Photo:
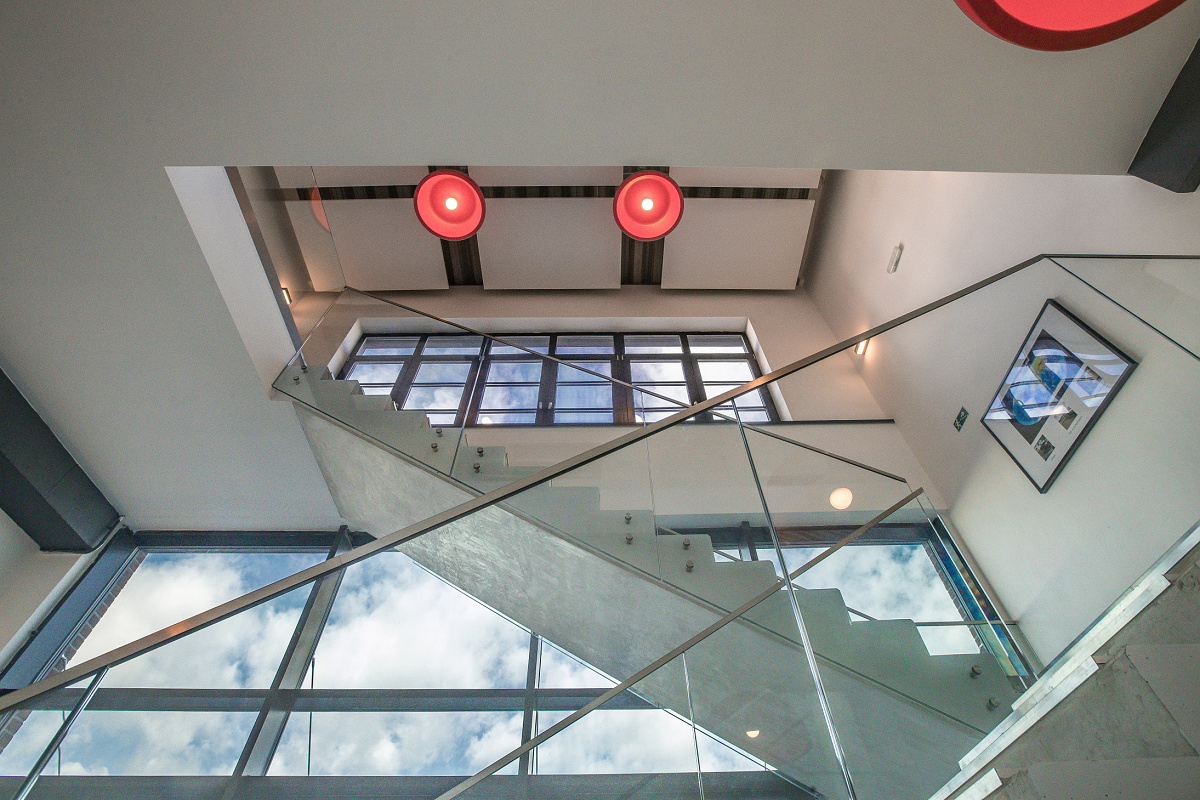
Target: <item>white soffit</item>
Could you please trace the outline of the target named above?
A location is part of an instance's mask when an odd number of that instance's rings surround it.
[[[411,199],[365,199],[361,200],[327,200],[323,203],[339,262],[347,285],[370,291],[447,289],[448,283],[440,241],[420,224]]]
[[[711,199],[685,199],[683,216],[678,226],[665,240],[661,287],[665,289],[744,289],[795,290],[815,200]]]
[[[325,187],[342,186],[373,186],[414,185],[429,173],[428,167],[422,166],[392,167],[314,167],[313,171],[318,185]]]
[[[470,176],[481,186],[614,186],[621,183],[624,171],[618,166],[574,167],[491,167],[473,166],[468,168]]]
[[[817,188],[822,170],[816,169],[773,168],[723,168],[701,167],[670,167],[669,174],[680,186],[691,187],[742,187],[765,188]]]
[[[478,237],[483,284],[486,289],[616,289],[620,287],[621,236],[612,216],[612,200],[607,198],[495,198],[487,201],[486,216]]]

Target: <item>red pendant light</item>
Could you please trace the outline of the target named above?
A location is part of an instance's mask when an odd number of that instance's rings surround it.
[[[1182,0],[1024,0],[955,0],[961,9],[976,23],[999,38],[1027,48],[1048,51],[1065,51],[1091,47],[1113,41],[1151,23],[1181,4]]]
[[[679,185],[666,174],[658,171],[648,170],[635,173],[626,178],[619,188],[614,199],[614,214],[618,225],[625,234],[634,239],[642,241],[653,241],[663,238],[675,228],[681,219],[683,208],[683,197]]]
[[[482,224],[485,214],[485,204],[482,192],[477,184],[468,176],[458,171],[446,169],[433,172],[424,177],[417,186],[414,196],[415,209],[419,220],[431,233],[445,240],[456,241],[468,239],[478,231]]]

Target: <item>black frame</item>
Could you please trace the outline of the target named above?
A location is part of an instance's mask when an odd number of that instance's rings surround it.
[[[556,406],[560,384],[598,385],[606,382],[603,378],[579,371],[579,381],[562,381],[559,376],[563,367],[554,358],[601,372],[607,371],[614,379],[632,385],[632,365],[638,362],[669,362],[681,364],[684,379],[660,384],[638,384],[662,394],[677,386],[690,406],[707,398],[700,364],[724,361],[749,365],[750,379],[730,379],[724,385],[708,384],[723,391],[762,376],[746,334],[726,331],[640,332],[585,331],[577,332],[537,332],[501,335],[505,338],[535,350],[533,339],[545,339],[544,347],[539,343],[536,347],[553,358],[542,358],[522,351],[493,353],[504,346],[486,338],[474,354],[426,354],[428,340],[460,337],[465,341],[479,339],[475,334],[363,334],[336,376],[345,381],[358,364],[405,362],[389,392],[395,406],[401,409],[413,386],[436,386],[415,381],[423,364],[465,363],[470,365],[462,387],[457,408],[452,413],[448,407],[439,415],[437,409],[429,409],[431,424],[449,426],[528,427],[546,427],[556,425],[639,425],[678,411],[682,406],[659,405],[640,408],[634,397],[634,389],[612,382],[612,420],[557,420],[558,415],[604,412],[609,408],[561,408]],[[492,364],[531,362],[541,360],[540,381],[509,382],[504,385],[538,387],[536,405],[497,410],[489,413],[528,416],[533,421],[480,423],[480,419],[490,412],[482,406]],[[652,336],[679,337],[680,353],[627,353],[626,338]],[[582,337],[612,337],[612,353],[560,353],[560,339]],[[690,336],[738,337],[743,352],[713,353],[693,351]],[[384,356],[362,355],[362,351],[374,339],[414,339],[412,355]],[[756,412],[752,422],[778,422],[780,417],[766,387],[757,390],[763,405],[737,406],[743,411]],[[731,421],[734,415],[732,406],[697,416],[697,422]],[[367,384],[367,393],[378,393],[382,385]]]
[[[1005,372],[997,389],[993,394],[980,418],[980,423],[1012,459],[1041,494],[1046,494],[1067,463],[1136,368],[1137,362],[1131,358],[1075,315],[1053,299],[1047,299],[1022,341],[1017,353]],[[1029,472],[1022,460],[997,433],[990,424],[988,415],[1009,385],[1009,377],[1032,345],[1035,334],[1044,327],[1044,317],[1050,308],[1060,313],[1071,323],[1077,326],[1098,345],[1125,363],[1126,368],[1107,392],[1103,399],[1078,432],[1074,434],[1069,446],[1047,478],[1042,484]],[[1069,381],[1063,380],[1062,392],[1066,392]],[[1080,361],[1074,351],[1069,352]]]

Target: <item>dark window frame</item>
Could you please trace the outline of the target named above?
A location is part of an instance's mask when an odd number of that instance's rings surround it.
[[[432,363],[468,363],[472,364],[452,419],[447,408],[439,418],[437,409],[430,409],[431,423],[445,426],[544,427],[567,425],[639,425],[676,412],[680,407],[638,407],[632,388],[612,383],[611,421],[556,421],[556,415],[609,412],[609,407],[559,408],[558,395],[560,364],[543,357],[536,406],[489,410],[483,405],[491,364],[533,362],[537,356],[522,352],[492,353],[496,343],[485,339],[473,355],[426,354],[428,339],[461,336],[464,340],[474,338],[473,334],[395,334],[363,334],[336,375],[344,381],[358,364],[404,362],[389,392],[395,406],[401,409],[414,386],[434,385],[414,383],[421,365]],[[606,365],[613,379],[632,384],[631,364],[638,362],[670,362],[682,365],[684,381],[643,385],[651,392],[658,386],[684,386],[690,406],[708,398],[700,366],[702,362],[726,361],[748,365],[752,380],[763,375],[754,352],[745,333],[721,331],[624,332],[591,330],[575,332],[535,332],[512,334],[505,337],[524,344],[531,337],[546,338],[546,355],[589,369],[594,365]],[[680,353],[628,353],[625,338],[639,336],[679,336]],[[612,353],[559,353],[561,337],[612,337]],[[403,356],[374,356],[361,354],[369,342],[382,338],[416,338],[413,354]],[[738,337],[744,352],[718,353],[694,352],[690,337],[694,336]],[[748,422],[777,422],[781,419],[765,386],[758,390],[764,404],[738,410],[754,415]],[[710,412],[698,416],[695,422],[728,422],[734,417],[732,406],[721,408],[721,414]],[[487,413],[526,415],[532,422],[479,422]],[[588,382],[586,373],[580,373],[579,385],[597,385],[603,382],[602,377]],[[367,393],[378,393],[382,385],[363,384]],[[739,383],[716,385],[710,380],[709,385],[724,391]],[[533,386],[532,382],[505,384]]]

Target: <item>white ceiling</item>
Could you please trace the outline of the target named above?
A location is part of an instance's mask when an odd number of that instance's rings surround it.
[[[619,184],[624,176],[620,166],[572,167],[492,167],[470,166],[469,173],[480,186],[611,186]]]
[[[322,201],[345,283],[356,288],[371,291],[384,291],[404,287],[412,290],[445,289],[448,285],[440,240],[428,232],[419,222],[411,199],[347,199]]]
[[[613,219],[611,198],[495,198],[488,200],[484,226],[478,235],[484,287],[491,289],[616,289],[621,283],[621,235]]]
[[[1108,45],[1072,53],[1039,53],[1007,45],[979,29],[948,0],[883,3],[874,0],[675,3],[633,0],[602,4],[455,2],[174,4],[143,1],[116,5],[50,1],[0,4],[0,96],[4,96],[0,170],[0,364],[106,494],[136,527],[325,527],[339,519],[290,407],[268,400],[163,168],[170,165],[338,164],[686,164],[705,166],[1122,173],[1200,33],[1200,2],[1186,3],[1149,27]]]
[[[818,169],[758,168],[671,167],[670,174],[681,187],[750,187],[817,188],[822,172]]]
[[[661,286],[665,289],[760,289],[791,290],[796,288],[814,206],[811,200],[718,199],[694,198],[685,201],[684,214],[678,226],[665,240]]]

